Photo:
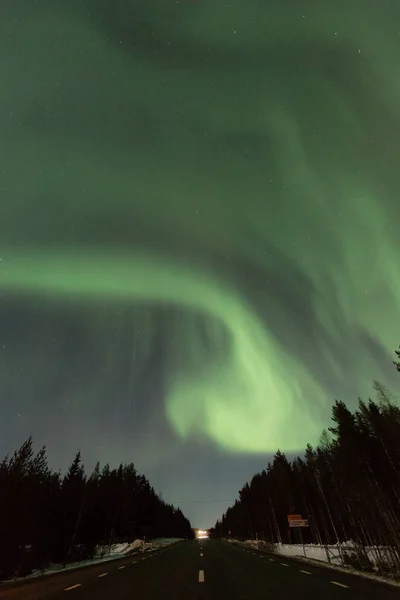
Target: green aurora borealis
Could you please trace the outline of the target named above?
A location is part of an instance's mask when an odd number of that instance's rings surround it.
[[[310,413],[305,403],[304,390],[321,400],[323,393],[306,371],[302,369],[275,344],[253,312],[231,288],[224,289],[218,281],[195,270],[188,276],[182,269],[159,258],[151,260],[137,256],[94,253],[92,258],[80,250],[79,255],[71,256],[71,252],[57,256],[36,255],[31,260],[25,255],[7,259],[10,270],[4,281],[9,287],[60,295],[65,298],[72,293],[82,297],[131,300],[175,304],[200,313],[205,322],[206,333],[212,343],[218,349],[222,327],[229,331],[229,347],[224,355],[204,368],[204,348],[197,330],[189,322],[183,325],[186,351],[193,357],[194,371],[188,374],[181,366],[182,360],[171,360],[167,378],[169,383],[166,401],[166,411],[177,432],[185,438],[197,427],[227,449],[249,452],[271,450],[281,444],[289,450],[297,450],[308,439],[314,439],[321,431],[316,421],[307,418]],[[297,434],[286,426],[292,418],[303,424]],[[285,369],[289,369],[293,380],[285,380]]]
[[[56,443],[57,436],[73,434],[74,445],[96,447],[107,422],[118,446],[104,445],[104,459],[125,460],[130,431],[141,418],[135,404],[148,406],[142,427],[154,431],[172,426],[175,442],[160,433],[163,449],[153,453],[145,445],[134,448],[151,477],[152,463],[173,461],[177,451],[191,456],[190,444],[199,439],[228,453],[253,454],[301,450],[307,442],[316,443],[323,427],[329,426],[330,407],[336,396],[351,404],[370,393],[373,378],[392,384],[391,354],[400,342],[400,202],[398,198],[400,142],[400,5],[393,1],[214,1],[137,0],[54,2],[3,2],[0,11],[1,84],[1,140],[0,296],[4,338],[1,366],[5,451],[33,431]],[[66,371],[64,363],[83,349],[98,356],[89,369],[79,358]],[[60,331],[75,321],[67,353]],[[157,390],[147,393],[146,377],[150,376]],[[17,326],[22,316],[35,330]],[[22,376],[18,369],[21,356],[27,358]],[[57,379],[57,394],[47,382]],[[66,410],[68,418],[56,420]]]

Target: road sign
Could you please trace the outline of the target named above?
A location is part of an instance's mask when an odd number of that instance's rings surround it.
[[[295,520],[289,520],[289,527],[307,527],[309,526],[308,521],[309,520],[303,519],[299,519]]]

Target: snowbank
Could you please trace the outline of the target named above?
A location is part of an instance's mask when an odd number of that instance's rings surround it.
[[[357,546],[350,540],[346,542],[335,545],[326,545],[308,544],[304,545],[298,544],[276,544],[275,549],[276,553],[287,556],[299,556],[330,563],[336,565],[342,565],[346,562],[344,559],[345,555],[352,555],[357,556],[358,550]],[[393,564],[393,559],[391,553],[390,548],[381,546],[363,546],[361,549],[371,563],[373,567]]]
[[[95,558],[111,557],[122,556],[127,553],[133,551],[137,550],[138,548],[142,549],[143,545],[143,540],[137,539],[130,543],[123,543],[115,544],[108,546],[97,546],[95,552]]]
[[[276,544],[275,549],[275,553],[286,556],[294,556],[292,557],[300,556],[325,562],[330,562],[333,564],[342,564],[342,558],[337,546],[326,546],[308,544],[304,546],[300,544]]]
[[[101,558],[106,557],[116,558],[136,551],[141,551],[150,552],[156,550],[161,547],[170,545],[182,540],[179,538],[158,538],[150,541],[151,542],[146,542],[141,539],[137,539],[130,543],[126,543],[114,544],[110,546],[97,546],[95,553],[95,557]]]
[[[241,541],[233,539],[225,539],[224,541],[249,547],[265,552],[265,551],[310,562],[316,561],[325,563],[327,567],[344,572],[352,572],[360,576],[382,582],[396,587],[400,587],[400,573],[396,572],[394,566],[390,548],[383,546],[366,546],[362,548],[363,552],[367,555],[372,567],[372,572],[367,572],[360,569],[360,565],[357,565],[357,549],[355,544],[351,540],[337,545],[297,544],[269,544],[262,541],[252,540]],[[343,559],[346,554],[355,556],[353,565],[349,563],[345,564]]]
[[[269,544],[261,540],[249,540],[241,541],[233,539],[226,539],[227,542],[245,545],[254,548],[262,550],[268,548],[275,553],[285,556],[302,557],[325,562],[336,565],[342,565],[344,561],[343,556],[351,554],[357,555],[359,550],[352,540],[334,545],[306,544]],[[390,548],[383,546],[364,546],[360,549],[367,556],[372,565],[377,567],[386,564],[392,564],[393,560]]]

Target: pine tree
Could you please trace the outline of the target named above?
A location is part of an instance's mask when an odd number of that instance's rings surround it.
[[[130,541],[140,536],[155,537],[161,536],[191,538],[193,534],[190,524],[180,510],[164,502],[157,494],[144,475],[138,475],[132,463],[113,469],[107,464],[101,470],[98,462],[89,478],[86,477],[79,452],[75,456],[66,474],[54,473],[48,467],[45,446],[34,456],[32,439],[28,438],[11,458],[7,456],[0,464],[0,556],[0,579],[29,573],[34,568],[43,568],[50,562],[67,562],[92,557],[97,544]]]
[[[85,501],[85,486],[86,480],[81,459],[81,452],[78,451],[73,460],[62,482],[61,492],[61,501],[63,518],[62,523],[63,535],[59,536],[62,543],[63,558],[64,562],[81,559],[79,544],[80,540],[79,532]]]

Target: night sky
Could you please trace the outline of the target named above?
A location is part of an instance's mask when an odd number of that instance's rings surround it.
[[[37,448],[46,442],[52,467],[65,469],[80,447],[87,470],[98,460],[112,464],[133,461],[165,499],[179,505],[195,527],[210,527],[233,500],[239,488],[280,449],[291,456],[317,440],[323,427],[329,426],[332,402],[338,397],[354,408],[358,396],[368,399],[374,378],[398,389],[398,377],[391,361],[399,344],[400,262],[400,4],[394,0],[2,0],[0,6],[0,447],[1,458],[32,434]]]

